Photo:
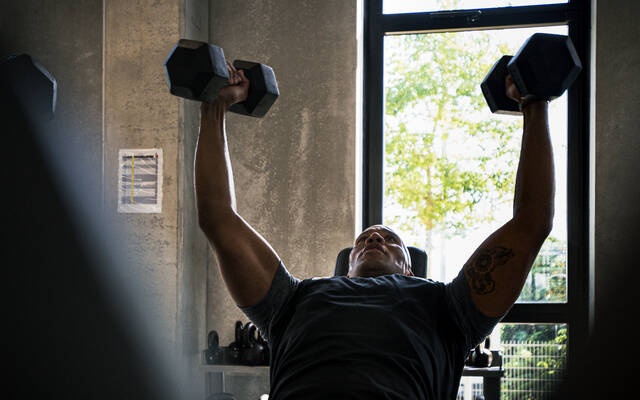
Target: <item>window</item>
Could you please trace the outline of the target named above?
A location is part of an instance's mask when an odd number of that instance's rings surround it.
[[[440,0],[383,0],[383,14],[411,13],[449,10],[456,9],[477,9],[495,7],[505,7],[562,3],[567,3],[567,0],[474,0],[442,1]]]
[[[481,241],[511,218],[514,185],[522,131],[522,117],[491,115],[479,89],[480,82],[493,63],[503,54],[514,54],[528,36],[535,32],[569,34],[583,62],[583,71],[568,92],[550,104],[550,122],[556,171],[556,191],[554,229],[541,250],[519,299],[491,337],[503,347],[515,348],[519,331],[531,333],[519,345],[544,347],[558,338],[566,345],[560,357],[572,357],[585,341],[588,324],[588,162],[587,114],[588,108],[588,41],[589,3],[585,1],[497,1],[448,0],[414,1],[364,0],[363,206],[363,228],[376,223],[388,224],[398,231],[407,243],[427,250],[429,257],[429,277],[442,281],[451,281]],[[528,343],[536,336],[545,337],[546,343]],[[522,386],[503,382],[503,388],[510,388]],[[565,365],[565,359],[553,365]],[[546,338],[553,330],[554,338]]]

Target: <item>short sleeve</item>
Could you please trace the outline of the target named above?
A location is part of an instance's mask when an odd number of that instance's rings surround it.
[[[244,314],[253,322],[260,331],[265,339],[269,341],[271,322],[276,319],[284,304],[286,304],[293,295],[300,281],[289,273],[281,261],[271,283],[270,288],[266,296],[254,306],[243,307],[239,307]]]
[[[462,269],[457,277],[451,282],[445,285],[445,293],[449,309],[453,316],[455,322],[462,332],[466,340],[466,346],[471,349],[481,342],[484,338],[490,334],[493,329],[499,322],[502,318],[492,318],[485,315],[480,311],[477,308],[471,297],[470,289]]]

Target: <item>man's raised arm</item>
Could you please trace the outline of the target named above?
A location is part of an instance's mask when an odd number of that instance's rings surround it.
[[[225,87],[212,104],[202,103],[200,114],[200,128],[196,148],[194,174],[195,191],[199,224],[213,248],[224,281],[232,297],[238,306],[243,307],[257,304],[267,293],[279,264],[279,257],[271,247],[236,211],[234,185],[225,129],[225,115],[230,105],[246,99],[249,83],[242,71],[238,72],[229,63],[230,86]]]
[[[490,317],[499,317],[505,314],[515,302],[519,295],[542,244],[551,231],[554,213],[554,197],[555,193],[553,153],[548,126],[548,103],[544,101],[534,101],[523,108],[524,122],[522,144],[515,189],[513,218],[484,241],[463,267],[470,288],[473,301],[481,312]],[[507,90],[509,97],[520,100],[510,75],[507,79]]]

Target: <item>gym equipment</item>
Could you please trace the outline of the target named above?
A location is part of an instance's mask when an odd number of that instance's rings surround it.
[[[490,337],[486,337],[484,343],[479,344],[470,352],[465,361],[465,365],[467,366],[479,368],[485,368],[490,367],[495,365],[500,366],[502,365],[502,357],[500,351],[493,351],[489,349],[490,345]]]
[[[180,97],[210,103],[214,101],[220,91],[228,84],[229,76],[223,51],[220,47],[204,42],[185,39],[180,39],[164,63],[165,75],[171,94]],[[263,117],[274,103],[279,95],[277,83],[273,69],[266,65],[249,61],[235,60],[232,65],[238,70],[243,70],[250,83],[248,97],[245,101],[231,105],[229,110],[235,113],[256,117]]]
[[[208,348],[203,352],[204,362],[207,364],[221,364],[224,359],[223,349],[219,347],[219,338],[218,334],[215,330],[211,330],[208,335]]]
[[[514,56],[505,55],[495,63],[481,84],[483,95],[493,113],[517,115],[521,114],[518,103],[506,96],[505,80],[507,73],[511,75],[521,97],[527,99],[553,100],[558,97],[571,86],[582,69],[582,65],[572,41],[568,36],[551,34],[536,33],[529,37]]]
[[[237,365],[241,364],[240,354],[242,346],[243,334],[243,325],[241,321],[237,321],[235,329],[235,341],[229,344],[227,348],[223,350],[224,356],[222,361],[226,364],[233,364]]]
[[[484,345],[479,345],[474,349],[475,355],[474,366],[478,367],[482,367],[482,368],[491,366],[493,357],[492,353],[489,349],[490,343],[490,339],[488,336],[485,340]]]
[[[208,348],[203,351],[203,362],[207,364],[246,365],[250,366],[263,365],[269,365],[269,352],[268,343],[259,332],[257,327],[252,322],[248,322],[244,327],[241,321],[237,321],[235,327],[235,341],[230,343],[228,347],[220,347],[218,333],[214,330],[210,331],[208,335]]]
[[[262,358],[260,361],[259,365],[266,365],[268,366],[270,362],[270,351],[269,347],[268,342],[262,335],[258,330],[258,341],[257,341],[262,347]]]
[[[0,61],[0,86],[5,88],[12,92],[13,96],[20,101],[24,111],[34,116],[50,120],[54,117],[56,105],[57,93],[57,81],[44,67],[27,54],[11,55]]]
[[[466,359],[464,364],[467,366],[471,366],[471,367],[475,366],[475,359],[476,355],[475,348],[474,349],[470,351]],[[475,347],[477,348],[479,345]]]
[[[263,346],[258,341],[256,337],[257,328],[252,322],[248,322],[244,330],[244,335],[243,346],[240,353],[240,362],[244,365],[258,365],[262,363],[263,359]]]
[[[428,258],[427,254],[424,250],[417,247],[407,246],[409,251],[412,265],[411,269],[414,275],[418,277],[427,278]],[[334,276],[346,276],[349,271],[349,254],[354,247],[350,246],[341,250],[337,255],[334,270]]]

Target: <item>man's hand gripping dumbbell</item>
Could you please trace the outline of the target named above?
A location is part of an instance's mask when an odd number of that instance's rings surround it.
[[[274,103],[279,95],[276,79],[272,68],[266,65],[253,62],[237,60],[231,65],[225,58],[221,48],[207,43],[192,40],[180,39],[164,63],[167,82],[171,93],[177,96],[206,103],[213,103],[223,90],[230,86],[237,85],[246,80],[246,89],[247,93],[242,100],[230,103],[228,108],[230,112],[257,117],[263,117]],[[237,88],[223,93],[226,99],[230,95],[237,95],[241,90]]]
[[[582,69],[580,60],[570,38],[563,35],[536,33],[529,38],[514,56],[505,55],[495,63],[481,84],[483,94],[492,112],[495,113],[520,115],[524,107],[535,101],[550,101],[562,95],[572,84]],[[517,87],[518,97],[514,98],[507,95],[506,86],[507,79]]]

